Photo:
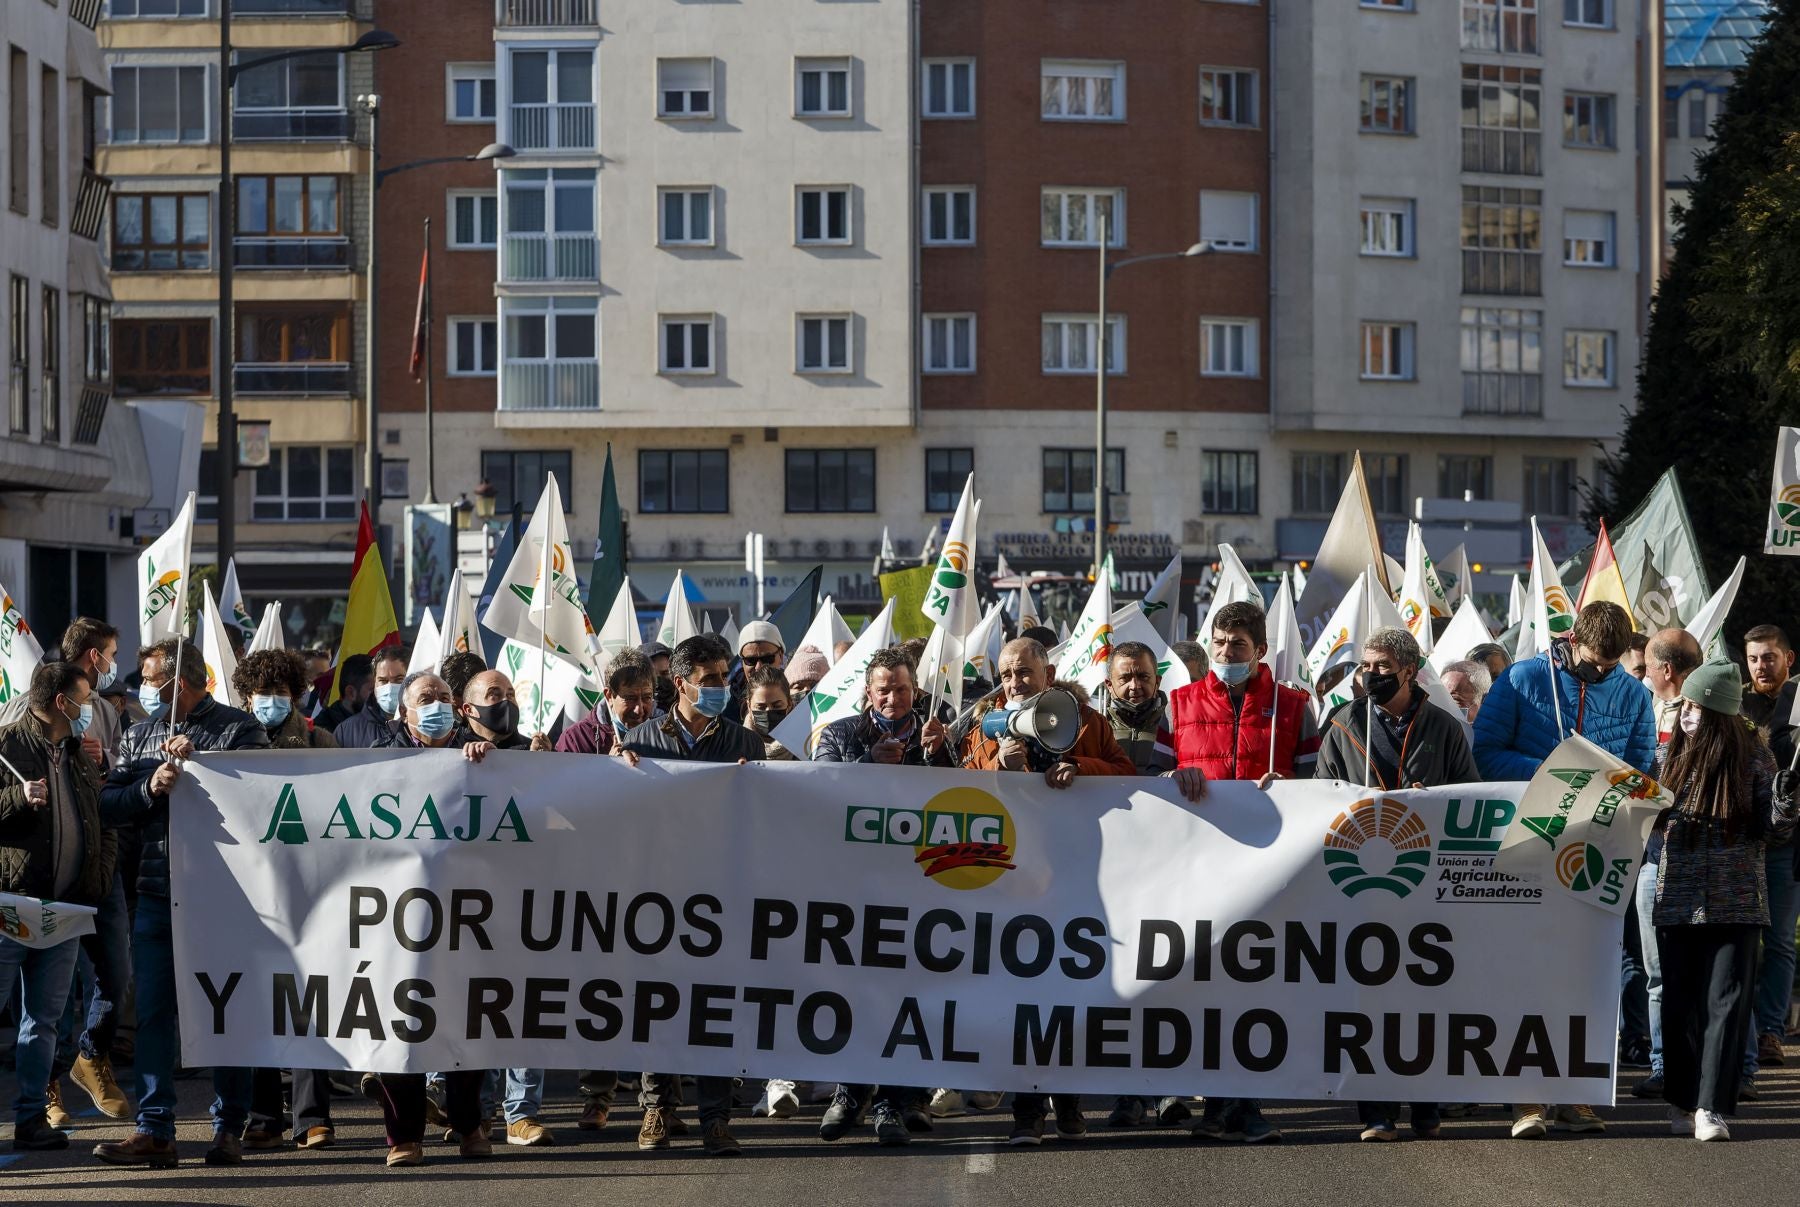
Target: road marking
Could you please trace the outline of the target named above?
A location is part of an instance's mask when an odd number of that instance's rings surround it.
[[[968,1174],[990,1174],[994,1172],[995,1164],[995,1154],[991,1151],[982,1151],[969,1154],[967,1159],[966,1166]]]

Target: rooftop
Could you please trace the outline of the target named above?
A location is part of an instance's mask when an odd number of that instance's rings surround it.
[[[1744,64],[1751,45],[1760,35],[1768,15],[1768,0],[1664,0],[1665,65],[1669,67],[1734,70]]]

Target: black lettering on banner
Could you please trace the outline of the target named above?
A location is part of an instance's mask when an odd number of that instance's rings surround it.
[[[576,1031],[582,1038],[591,1042],[607,1042],[617,1037],[623,1029],[623,1014],[614,1002],[622,996],[622,990],[617,982],[604,978],[587,981],[581,988],[578,997],[582,1010],[591,1017],[576,1019]]]
[[[370,886],[352,886],[350,890],[350,901],[349,918],[350,924],[349,949],[359,951],[361,931],[365,928],[377,926],[385,920],[387,912],[387,897],[381,889]]]
[[[1437,1016],[1431,1013],[1423,1013],[1410,1016],[1414,1019],[1417,1035],[1415,1055],[1409,1059],[1402,1054],[1404,1021],[1408,1016],[1396,1012],[1383,1014],[1383,1053],[1386,1066],[1390,1071],[1403,1076],[1421,1076],[1429,1070],[1435,1058],[1435,1027]]]
[[[435,947],[442,933],[444,917],[441,901],[431,890],[415,887],[406,890],[396,899],[393,912],[394,933],[397,941],[403,949],[412,952],[423,952]],[[407,908],[417,900],[425,903],[429,924],[424,939],[413,939],[408,930],[406,920]]]
[[[667,947],[673,936],[675,924],[675,910],[669,899],[660,893],[650,892],[635,897],[627,907],[624,920],[626,942],[632,951],[641,955],[657,955]],[[640,932],[638,923],[641,913],[652,906],[661,914],[661,923],[653,938],[646,940]]]
[[[397,1040],[409,1043],[420,1043],[430,1039],[435,1032],[436,1014],[434,1007],[429,1004],[429,999],[435,996],[435,988],[430,982],[410,977],[401,981],[395,986],[393,1000],[395,1008],[402,1017],[391,1020],[392,1033]]]
[[[1098,939],[1106,934],[1105,924],[1101,919],[1083,916],[1069,920],[1063,928],[1063,945],[1071,951],[1057,962],[1065,978],[1076,980],[1091,979],[1100,975],[1105,966],[1106,951]]]
[[[522,944],[529,950],[535,952],[544,952],[555,948],[561,941],[565,900],[565,890],[558,889],[552,892],[551,916],[547,935],[539,938],[533,934],[533,924],[537,894],[536,889],[526,888],[522,895],[520,932]]]
[[[693,986],[689,1014],[688,1045],[694,1047],[729,1048],[734,1040],[731,1034],[713,1031],[707,1028],[710,1023],[729,1023],[732,1017],[732,1009],[714,1004],[719,1001],[736,1001],[737,991],[734,986],[698,984]]]
[[[1327,1074],[1343,1074],[1346,1056],[1357,1074],[1372,1075],[1375,1068],[1365,1049],[1373,1034],[1373,1021],[1364,1014],[1353,1012],[1327,1011],[1325,1015],[1325,1032],[1323,1070]]]
[[[1454,958],[1447,946],[1454,938],[1448,926],[1441,923],[1430,922],[1415,926],[1409,934],[1408,945],[1411,952],[1422,963],[1409,963],[1406,967],[1407,974],[1414,983],[1423,987],[1438,987],[1448,983],[1454,971]]]
[[[1267,979],[1273,974],[1276,961],[1274,953],[1269,947],[1251,948],[1251,962],[1245,962],[1242,941],[1246,938],[1255,938],[1266,943],[1275,937],[1272,928],[1260,920],[1249,919],[1234,923],[1226,929],[1221,945],[1221,960],[1227,976],[1240,983],[1256,983]]]
[[[839,995],[828,991],[817,991],[807,996],[800,1004],[798,1015],[799,1036],[804,1047],[815,1055],[831,1055],[841,1050],[850,1041],[852,1017],[848,1001]],[[818,1016],[828,1010],[833,1014],[830,1030],[820,1030]]]
[[[1220,1068],[1221,1054],[1220,1045],[1222,1025],[1222,1011],[1216,1007],[1208,1007],[1203,1010],[1202,1055],[1202,1069],[1209,1071],[1216,1071]]]
[[[338,1040],[351,1038],[353,1032],[363,1031],[368,1039],[379,1041],[386,1037],[372,980],[364,975],[371,962],[365,961],[358,966],[356,975],[352,978],[349,994],[335,1036]],[[401,907],[397,905],[395,918],[398,925]]]
[[[304,1037],[310,1035],[323,1037],[329,1033],[329,976],[316,974],[307,976],[304,996],[297,990],[295,974],[275,973],[273,979],[273,1036],[286,1036],[291,1025],[294,1035]]]
[[[466,1038],[473,1041],[483,1038],[483,1023],[487,1025],[495,1039],[513,1039],[511,1024],[505,1015],[513,996],[513,988],[509,980],[502,977],[475,977],[469,981]]]
[[[1526,1068],[1535,1068],[1547,1077],[1554,1078],[1559,1075],[1557,1062],[1544,1017],[1536,1014],[1528,1014],[1522,1019],[1503,1070],[1503,1075],[1510,1078],[1519,1076]]]
[[[1497,1026],[1494,1019],[1485,1015],[1453,1014],[1448,1017],[1448,1072],[1451,1077],[1465,1076],[1468,1065],[1472,1062],[1482,1076],[1493,1078],[1499,1075],[1490,1050],[1496,1038]]]
[[[842,966],[854,966],[854,958],[846,938],[855,927],[855,913],[851,907],[841,903],[808,901],[804,947],[804,963],[817,964],[822,962],[823,948],[829,944],[835,962]]]
[[[1130,1039],[1131,1007],[1094,1006],[1087,1010],[1085,1038],[1085,1065],[1090,1068],[1128,1068],[1132,1062],[1128,1051],[1107,1051],[1108,1045],[1129,1045]]]
[[[1022,1003],[1016,1005],[1012,1063],[1016,1066],[1042,1067],[1054,1064],[1066,1068],[1073,1064],[1074,1007],[1070,1005],[1055,1005],[1049,1009],[1049,1026],[1045,1027],[1040,1016],[1040,1007],[1034,1004]]]
[[[1185,1011],[1166,1007],[1147,1007],[1143,1013],[1143,1065],[1147,1068],[1176,1068],[1185,1063],[1192,1051],[1192,1025]],[[1166,1046],[1161,1037],[1166,1030],[1171,1037]]]
[[[1318,941],[1315,945],[1306,923],[1289,921],[1286,926],[1284,982],[1297,983],[1300,979],[1300,966],[1302,962],[1306,964],[1315,982],[1322,985],[1335,984],[1337,979],[1337,924],[1333,921],[1324,921],[1319,924]]]
[[[680,993],[673,984],[657,981],[644,981],[636,983],[632,1016],[632,1041],[640,1044],[649,1042],[652,1023],[673,1019],[679,1011]]]
[[[925,971],[935,973],[949,973],[959,967],[965,958],[965,951],[955,947],[939,956],[931,945],[932,932],[941,927],[957,934],[967,930],[967,924],[958,912],[943,907],[924,912],[920,918],[914,934],[914,951],[916,964]]]
[[[223,987],[216,987],[209,973],[202,971],[195,974],[205,993],[213,1010],[213,1026],[215,1036],[224,1034],[224,1010],[242,977],[241,971],[234,971],[227,978]]]
[[[489,951],[493,949],[484,925],[491,916],[493,905],[492,894],[480,889],[455,889],[452,894],[450,951],[461,950],[462,935],[465,928],[470,932],[480,950]],[[472,905],[479,908],[472,910],[465,908]]]
[[[941,1058],[944,1062],[975,1063],[981,1058],[979,1052],[971,1050],[960,1050],[955,1047],[955,1028],[957,1005],[956,1000],[946,1000],[944,1004],[944,1029]]]
[[[1236,1021],[1233,1028],[1232,1042],[1234,1059],[1243,1068],[1252,1072],[1268,1072],[1278,1068],[1285,1058],[1288,1042],[1286,1024],[1279,1014],[1269,1009],[1255,1008],[1244,1012]],[[1269,1032],[1268,1050],[1261,1056],[1256,1055],[1252,1047],[1253,1032],[1260,1026]]]
[[[700,935],[705,936],[705,941],[699,941],[691,934],[683,934],[679,944],[687,954],[696,958],[707,958],[717,953],[722,946],[723,932],[715,918],[724,911],[718,898],[709,894],[700,894],[686,899],[683,908],[683,917],[689,927]],[[710,915],[701,912],[703,907]]]
[[[577,890],[575,897],[575,915],[570,947],[572,952],[582,952],[587,936],[592,933],[599,951],[610,955],[613,951],[617,906],[617,893],[606,893],[604,917],[597,912],[591,895],[585,891]]]
[[[750,954],[753,960],[767,960],[770,942],[791,937],[798,928],[799,913],[792,901],[758,898],[753,901]]]
[[[795,995],[791,989],[753,986],[744,989],[743,1000],[758,1007],[756,1048],[760,1051],[771,1051],[775,1046],[775,1035],[778,1021],[777,1012],[779,1007],[793,1005]]]
[[[1570,1077],[1591,1079],[1611,1077],[1611,1038],[1603,1033],[1604,1052],[1600,1060],[1587,1059],[1587,1044],[1588,1018],[1584,1015],[1572,1015],[1569,1027]]]
[[[908,995],[902,1001],[881,1054],[883,1059],[891,1058],[899,1046],[904,1045],[914,1048],[921,1060],[932,1061],[931,1044],[917,999]]]
[[[1172,980],[1179,974],[1186,960],[1186,940],[1181,928],[1173,921],[1157,919],[1142,919],[1140,923],[1137,950],[1136,980],[1143,982]],[[1163,942],[1167,943],[1167,956],[1159,960],[1158,956]]]
[[[904,944],[906,933],[903,926],[887,925],[891,923],[905,923],[911,912],[905,907],[873,904],[865,907],[861,951],[861,966],[871,968],[904,969],[906,962],[904,954],[882,949],[887,944]]]
[[[1050,924],[1044,918],[1034,915],[1019,915],[1010,920],[1003,929],[1001,939],[1001,962],[1006,971],[1014,976],[1026,979],[1038,977],[1049,968],[1055,957],[1055,936]],[[1035,940],[1032,958],[1028,961],[1022,959],[1019,950],[1021,934],[1030,931]]]
[[[976,916],[976,923],[973,938],[971,972],[976,975],[986,975],[990,972],[992,927],[993,921],[992,913],[980,912]]]
[[[561,1040],[567,1036],[567,1024],[547,1021],[547,1016],[559,1016],[567,1013],[567,1003],[564,999],[571,985],[567,978],[542,978],[530,977],[525,979],[525,990],[520,1032],[520,1038],[530,1040]],[[552,993],[558,996],[552,998],[546,996]]]
[[[1212,974],[1213,945],[1212,940],[1213,927],[1211,920],[1195,920],[1192,946],[1194,971],[1193,978],[1196,982],[1210,981]]]
[[[1377,922],[1365,922],[1350,930],[1345,943],[1345,956],[1346,970],[1354,981],[1366,986],[1379,986],[1390,982],[1398,971],[1400,956],[1398,937],[1389,926]],[[1372,966],[1365,959],[1366,948],[1371,939],[1378,943],[1378,962]]]

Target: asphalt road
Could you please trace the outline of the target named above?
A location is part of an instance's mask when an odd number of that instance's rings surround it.
[[[455,1207],[504,1201],[510,1207],[605,1198],[639,1207],[702,1203],[723,1207],[804,1207],[839,1204],[1063,1205],[1152,1203],[1433,1205],[1610,1202],[1641,1205],[1757,1200],[1790,1193],[1800,1149],[1800,1067],[1765,1071],[1760,1081],[1765,1096],[1734,1121],[1732,1142],[1707,1144],[1669,1136],[1661,1105],[1623,1097],[1603,1137],[1557,1134],[1538,1142],[1511,1141],[1501,1107],[1446,1123],[1443,1141],[1358,1144],[1349,1108],[1298,1104],[1270,1105],[1268,1113],[1285,1134],[1283,1143],[1250,1148],[1193,1141],[1185,1131],[1148,1128],[1123,1133],[1103,1129],[1105,1103],[1090,1102],[1088,1139],[1021,1150],[1004,1146],[1010,1115],[1000,1111],[939,1121],[936,1132],[905,1149],[879,1150],[866,1129],[832,1145],[817,1140],[818,1105],[789,1120],[734,1120],[746,1154],[738,1160],[703,1157],[696,1134],[667,1152],[640,1153],[635,1146],[637,1110],[621,1108],[601,1134],[577,1132],[573,1077],[553,1074],[544,1119],[559,1135],[555,1148],[498,1148],[489,1162],[462,1162],[450,1146],[429,1143],[424,1167],[387,1171],[378,1112],[360,1097],[336,1100],[338,1146],[326,1151],[252,1153],[234,1170],[203,1166],[209,1081],[182,1081],[182,1163],[175,1171],[123,1170],[100,1165],[88,1155],[94,1142],[125,1136],[129,1125],[82,1116],[68,1151],[14,1155],[0,1144],[0,1202],[271,1204],[336,1203],[368,1207]],[[11,1101],[11,1075],[0,1077],[0,1102]],[[71,1085],[71,1108],[87,1104]]]

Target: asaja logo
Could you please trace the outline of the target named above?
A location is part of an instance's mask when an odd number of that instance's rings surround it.
[[[1348,898],[1370,890],[1384,890],[1402,899],[1423,882],[1430,865],[1433,844],[1428,826],[1416,813],[1393,799],[1378,798],[1359,801],[1337,816],[1325,835],[1323,861],[1333,882]]]
[[[467,794],[460,803],[461,817],[448,799],[442,808],[429,793],[416,802],[404,800],[399,793],[377,793],[366,801],[353,802],[343,793],[321,829],[311,829],[292,782],[284,784],[273,807],[261,843],[276,841],[288,845],[302,845],[315,838],[384,841],[532,842],[515,800],[510,796],[490,827],[483,824],[484,795]],[[445,825],[444,814],[449,811],[452,821],[461,825]]]
[[[1783,487],[1774,503],[1774,508],[1779,519],[1786,528],[1800,530],[1800,482]]]
[[[846,808],[845,842],[914,847],[914,860],[925,876],[946,887],[961,890],[984,888],[1017,866],[1012,860],[1017,838],[1011,815],[995,796],[973,787],[958,787],[939,792],[918,809],[853,804]]]

